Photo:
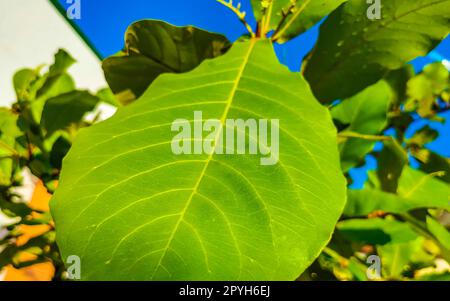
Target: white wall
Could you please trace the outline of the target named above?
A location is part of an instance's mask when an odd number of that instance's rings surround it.
[[[15,94],[12,85],[12,77],[15,71],[24,67],[35,67],[43,63],[50,64],[53,60],[53,56],[59,48],[65,48],[78,62],[70,68],[70,72],[79,88],[95,91],[99,88],[106,86],[100,63],[94,54],[78,35],[47,0],[0,0],[0,106],[8,105],[15,100]]]

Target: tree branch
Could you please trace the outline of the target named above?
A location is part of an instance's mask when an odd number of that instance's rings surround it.
[[[228,2],[224,0],[215,0],[228,8],[236,14],[243,25],[245,26],[247,30],[250,34],[253,39],[255,36],[255,34],[250,26],[245,19],[246,15],[246,12],[242,11],[243,12],[240,11],[241,5],[241,3],[238,3],[236,7],[233,6],[233,0],[229,0],[229,2]]]

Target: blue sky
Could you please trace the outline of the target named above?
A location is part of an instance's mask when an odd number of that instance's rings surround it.
[[[128,26],[135,21],[142,19],[158,19],[177,25],[193,25],[206,30],[223,34],[230,40],[234,41],[247,31],[234,14],[214,0],[130,0],[126,1],[114,0],[81,0],[81,20],[76,20],[77,24],[104,58],[122,49],[124,42],[123,36]],[[303,57],[311,50],[317,38],[319,26],[316,26],[309,31],[286,44],[276,46],[276,51],[281,63],[285,64],[293,71],[298,71]],[[446,157],[450,157],[450,112],[443,116],[449,120],[444,124],[420,120],[416,120],[408,132],[412,133],[423,125],[428,124],[440,132],[440,137],[434,142],[428,145],[430,149]],[[434,61],[440,61],[444,59],[450,60],[450,38],[448,38],[426,57],[418,58],[412,62],[417,72],[425,65]],[[368,158],[368,166],[351,172],[357,179],[356,187],[360,187],[365,178],[364,174],[367,168],[375,168],[374,162]],[[250,0],[242,0],[242,10],[248,12],[248,22],[254,27],[255,21],[251,12]],[[66,0],[59,0],[64,7],[69,7]]]

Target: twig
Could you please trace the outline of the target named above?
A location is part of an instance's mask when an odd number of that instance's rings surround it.
[[[229,0],[228,2],[224,0],[215,0],[228,8],[236,14],[241,22],[246,28],[247,30],[250,34],[253,39],[255,36],[255,34],[250,26],[245,19],[246,15],[246,12],[242,11],[243,12],[240,11],[241,7],[241,3],[238,3],[236,7],[233,6],[233,0]]]
[[[393,139],[393,138],[389,136],[369,135],[361,134],[354,132],[343,132],[338,134],[338,137],[343,138],[353,138],[366,140],[377,141],[388,141]]]
[[[280,26],[280,27],[274,34],[272,38],[273,41],[276,41],[290,26],[295,20],[305,9],[311,1],[312,0],[305,0],[300,7],[296,9],[297,1],[295,0],[292,2],[293,6],[292,8],[292,5],[287,13],[288,15],[292,13],[293,17],[287,22],[286,26]],[[284,20],[282,20],[283,22],[284,24]]]
[[[295,0],[287,10],[286,12],[284,11],[282,11],[282,18],[277,26],[277,27],[274,32],[273,38],[271,39],[275,41],[277,39],[277,35],[289,15],[292,14],[294,7],[295,9],[296,4]]]

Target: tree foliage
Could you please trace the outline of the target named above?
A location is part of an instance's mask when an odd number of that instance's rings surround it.
[[[64,266],[56,246],[54,224],[46,203],[46,191],[52,193],[57,186],[62,162],[79,130],[92,124],[96,120],[87,121],[86,114],[94,111],[101,99],[85,91],[78,90],[67,70],[76,61],[66,52],[60,49],[55,56],[55,62],[47,68],[48,72],[43,72],[44,66],[33,69],[22,69],[15,74],[13,80],[17,98],[11,108],[0,108],[0,205],[1,213],[7,216],[10,222],[1,226],[0,248],[1,252],[0,269],[9,266],[16,268],[30,267],[40,263],[51,262],[56,268],[54,278],[59,279],[63,278]],[[38,199],[30,199],[27,193],[22,193],[24,182],[32,180],[36,185],[36,190],[43,189],[45,193],[35,193]],[[43,183],[44,187],[40,188],[39,183]]]
[[[3,188],[2,210],[19,219],[10,229],[26,221],[32,210],[24,204],[13,201],[12,188],[20,184],[19,172],[27,167],[53,191],[62,165],[61,178],[51,204],[62,262],[72,254],[81,257],[83,280],[325,280],[373,280],[367,275],[368,259],[373,255],[381,257],[380,278],[388,280],[419,280],[448,279],[450,272],[449,160],[430,150],[428,145],[440,137],[433,125],[443,121],[450,107],[448,70],[442,63],[432,63],[417,73],[408,62],[433,50],[450,32],[450,0],[390,1],[383,4],[381,19],[369,20],[366,0],[328,1],[252,0],[257,25],[254,29],[246,21],[246,14],[231,1],[219,0],[248,28],[248,33],[232,44],[220,35],[189,27],[176,27],[157,20],[144,20],[131,25],[126,34],[124,51],[105,60],[102,65],[110,87],[94,96],[84,91],[77,91],[66,70],[74,62],[67,53],[60,51],[48,72],[42,75],[36,70],[21,70],[13,77],[18,100],[13,109],[0,110],[0,182]],[[214,150],[227,126],[226,119],[279,119],[280,137],[279,161],[275,165],[263,166],[255,155],[219,155],[213,152],[179,156],[171,152],[172,124],[173,120],[184,120],[192,127],[196,127],[195,111],[202,111],[204,119],[214,118],[220,121],[219,129],[194,138],[210,143],[210,150]],[[276,60],[273,44],[288,42],[324,18],[317,43],[303,63],[302,72],[290,72]],[[100,101],[121,105],[113,117],[78,133],[78,129],[87,125],[83,118]],[[355,190],[353,172],[369,160],[376,162],[376,169],[368,171],[364,187]],[[10,264],[18,251],[12,230],[3,242],[7,246],[2,253]],[[55,248],[53,227],[49,237],[45,244]],[[418,120],[428,124],[413,131]],[[249,140],[259,138],[250,133],[244,133]],[[45,223],[53,226],[48,215]],[[39,258],[49,258],[44,251]]]

